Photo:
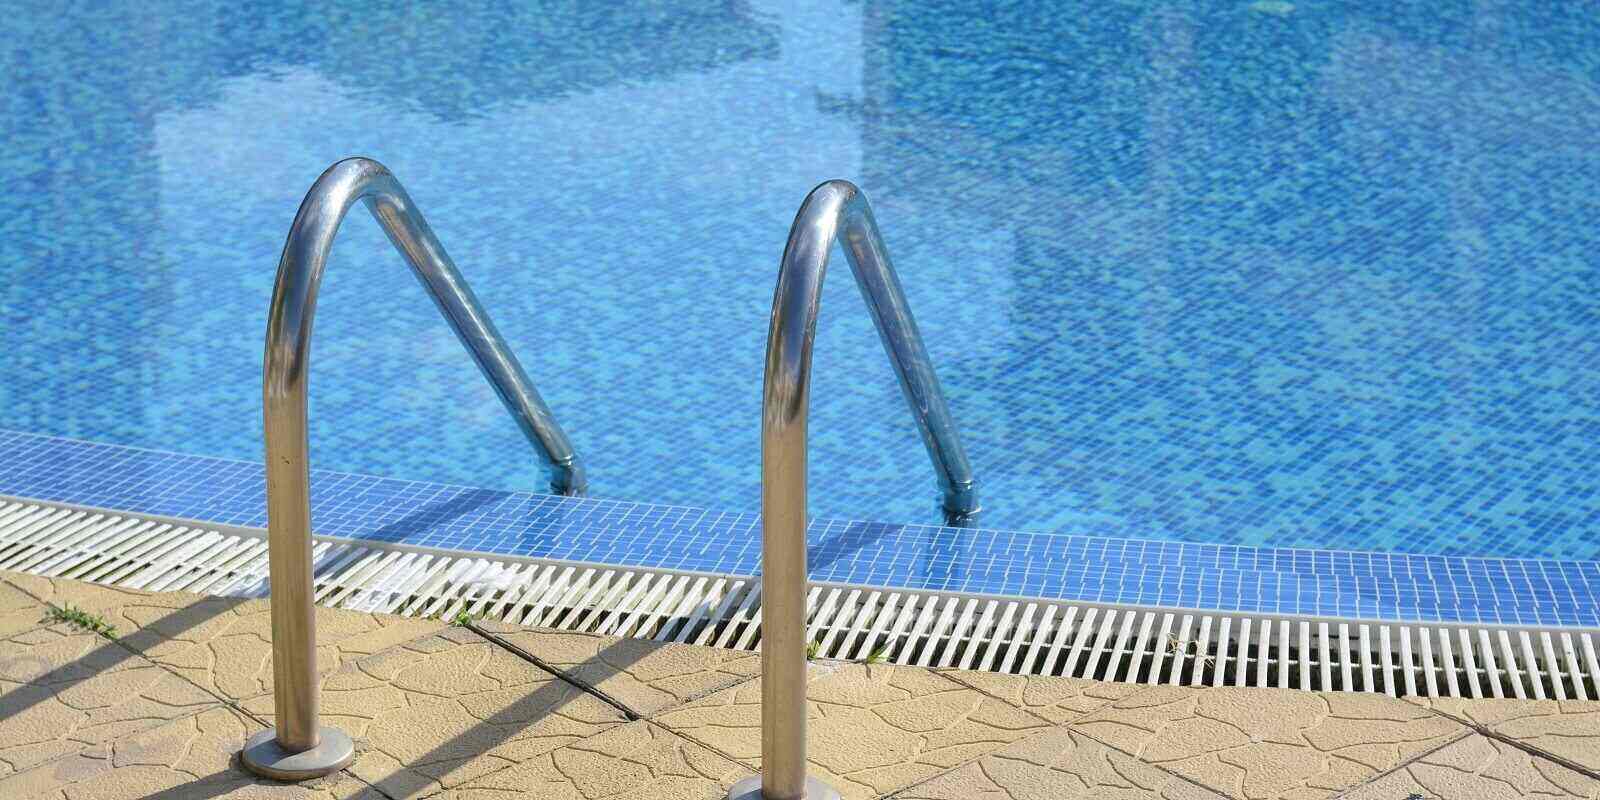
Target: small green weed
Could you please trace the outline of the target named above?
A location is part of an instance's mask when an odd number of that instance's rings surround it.
[[[809,661],[814,660],[820,651],[821,641],[812,641],[807,645],[806,652],[806,659]]]
[[[889,647],[888,642],[877,644],[865,659],[865,663],[870,664],[882,663],[886,661]]]
[[[110,638],[114,638],[116,629],[103,618],[71,605],[65,605],[59,608],[51,607],[50,616],[55,620],[69,623],[79,628]]]
[[[451,625],[457,627],[464,627],[470,624],[476,618],[467,611],[463,609],[455,614],[451,621]]]

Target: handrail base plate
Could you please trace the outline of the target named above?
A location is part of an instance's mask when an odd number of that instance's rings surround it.
[[[292,753],[285,751],[277,742],[275,729],[264,730],[251,737],[240,754],[242,763],[251,771],[264,777],[281,781],[296,782],[324,776],[339,770],[350,764],[354,756],[354,745],[350,737],[336,727],[324,726],[319,729],[319,744],[309,750]]]
[[[766,800],[762,792],[762,777],[758,774],[738,781],[729,790],[727,800]],[[837,790],[813,777],[807,776],[804,796],[795,800],[841,800],[841,795]]]

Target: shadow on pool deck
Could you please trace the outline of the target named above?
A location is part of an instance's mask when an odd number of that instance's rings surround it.
[[[141,653],[177,634],[196,628],[247,602],[249,598],[217,598],[218,602],[199,603],[182,607],[142,628],[125,636],[106,640],[91,652],[29,680],[28,684],[48,687],[91,680],[129,661],[142,658]],[[11,694],[0,700],[0,722],[19,716],[48,697],[40,694],[31,700],[15,703],[7,702]],[[7,665],[41,658],[29,654],[0,658]],[[44,625],[71,625],[66,622],[47,617],[40,622]]]

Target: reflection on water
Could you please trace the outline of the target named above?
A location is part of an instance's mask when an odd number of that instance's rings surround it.
[[[1332,3],[1105,4],[1068,10],[1029,3],[769,2],[319,8],[291,2],[135,4],[3,17],[1,151],[0,426],[240,458],[258,458],[260,338],[277,250],[300,196],[327,162],[357,152],[385,160],[408,186],[587,459],[597,495],[744,509],[756,506],[760,357],[773,274],[788,224],[807,188],[828,177],[856,178],[872,197],[986,493],[987,525],[1217,541],[1595,558],[1600,520],[1597,304],[1593,197],[1600,182],[1600,11],[1455,3],[1355,9]],[[318,466],[495,487],[539,488],[532,454],[373,225],[354,217],[336,246],[315,343],[312,438]],[[936,520],[934,482],[860,301],[841,272],[825,290],[813,395],[814,512],[903,522]]]

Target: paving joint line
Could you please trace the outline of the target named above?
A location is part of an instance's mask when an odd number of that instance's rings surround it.
[[[1330,796],[1330,800],[1339,800],[1346,797],[1353,792],[1401,771],[1424,758],[1464,741],[1471,736],[1473,732],[1468,725],[1469,730],[1465,731],[1458,735],[1448,738],[1440,744],[1419,753],[1388,769],[1377,773],[1365,779]]]
[[[530,652],[477,625],[474,621],[468,621],[461,626],[475,633],[491,643],[519,657],[582,691],[591,695],[613,707],[623,714],[628,722],[640,721],[645,717],[593,685],[547,662]]]
[[[741,767],[749,768],[747,764],[737,757],[711,744],[675,731],[651,719],[647,718],[642,720],[645,724],[661,731],[677,739],[683,740],[709,751]],[[759,770],[754,772],[759,775]]]
[[[216,704],[195,708],[170,719],[159,721],[155,724],[145,728],[129,731],[121,735],[95,743],[85,743],[74,740],[73,743],[84,745],[80,749],[60,754],[25,768],[16,770],[0,778],[0,782],[7,781],[15,777],[76,756],[83,756],[91,750],[101,747],[109,748],[125,739],[158,730],[169,725],[193,718],[216,708]],[[112,757],[108,753],[108,761]]]
[[[642,715],[594,686],[545,661],[537,656],[491,632],[478,627],[473,620],[461,625],[483,638],[491,644],[507,651],[617,709],[626,717],[628,723],[641,722],[674,738],[683,740],[705,749],[741,767],[748,766],[739,758],[711,744],[675,731],[654,720],[655,715],[681,707],[682,703],[675,704],[660,710],[649,716]],[[704,696],[755,680],[756,675],[739,682],[710,692]]]
[[[1042,723],[1043,727],[1032,733],[1023,736],[994,750],[980,754],[946,768],[923,780],[913,782],[904,786],[875,795],[876,798],[890,798],[895,795],[978,762],[1008,747],[1066,726],[1051,721],[1025,708],[1021,708],[933,668],[887,663],[881,665],[894,669],[902,669],[924,670],[929,674],[948,680],[957,687],[978,693],[982,697],[994,700],[1014,709]],[[841,664],[849,664],[862,663],[870,671],[875,664],[866,662],[840,661]]]
[[[1159,764],[1152,763],[1135,754],[1113,744],[1103,741],[1089,732],[1075,726],[1077,722],[1096,712],[1089,712],[1070,722],[1060,724],[1058,727],[1067,729],[1072,733],[1082,736],[1112,751],[1120,753],[1136,762],[1165,774],[1172,778],[1229,800],[1234,800],[1236,796],[1228,791],[1215,788],[1209,785],[1175,772]]]
[[[118,648],[132,657],[143,661],[191,686],[204,695],[213,698],[213,703],[192,709],[169,719],[159,721],[148,727],[132,731],[100,743],[86,744],[80,749],[57,756],[28,768],[29,771],[76,756],[81,756],[96,747],[111,746],[125,738],[146,734],[185,720],[191,719],[218,708],[226,708],[266,728],[272,727],[268,722],[244,708],[235,701],[217,694],[164,664],[151,660],[119,640],[96,631],[88,631],[105,642]],[[400,800],[352,772],[347,767],[339,772],[366,786],[389,800]],[[30,630],[39,630],[55,624],[63,624],[80,627],[70,622],[45,620],[45,625]],[[55,604],[28,593],[49,608],[59,608]],[[231,765],[238,757],[236,753],[230,760]],[[21,591],[28,592],[6,582]]]
[[[1175,772],[1159,764],[1152,763],[1116,745],[1098,738],[1088,731],[1076,726],[1083,720],[1124,700],[1129,700],[1156,691],[1170,687],[1163,685],[1147,685],[1143,690],[1134,692],[1122,698],[1108,702],[1067,722],[1061,723],[1056,727],[1064,728],[1075,734],[1080,735],[1115,752],[1123,754],[1138,763],[1157,770],[1177,780],[1199,788],[1229,800],[1235,800],[1238,796],[1227,790],[1219,789]]]
[[[230,699],[200,685],[187,676],[174,670],[167,665],[149,658],[144,654],[122,641],[122,637],[110,635],[99,631],[84,627],[70,620],[52,619],[43,627],[56,624],[63,624],[91,634],[127,653],[132,658],[139,659],[176,678],[191,686],[205,695],[212,697],[219,704],[227,706],[251,719],[266,725],[265,721],[247,711]],[[66,610],[48,601],[43,601],[48,608]]]
[[[989,752],[985,752],[941,770],[925,779],[875,795],[876,798],[889,798],[978,762],[1016,744],[1068,727],[1068,723],[1057,723],[1031,711],[1006,701],[937,669],[910,665],[883,664],[892,669],[904,669],[923,670],[930,674],[947,680],[960,688],[975,692],[982,697],[1001,703],[1043,723],[1043,727]],[[849,664],[862,662],[845,661],[840,663]],[[1141,764],[1145,762],[1128,754]],[[1167,773],[1182,780],[1182,776]],[[1071,731],[1086,736],[1082,731]],[[867,663],[869,672],[873,664]]]
[[[1430,706],[1421,706],[1433,713],[1463,725],[1486,738],[1502,742],[1532,755],[1552,762],[1595,780],[1600,781],[1600,770],[1582,765],[1566,758],[1496,732],[1491,727]]]
[[[1124,698],[1112,698],[1103,700],[1098,704],[1067,721],[1058,723],[1044,718],[1030,709],[1020,706],[1015,706],[1008,700],[988,690],[962,678],[960,674],[973,671],[954,668],[923,668],[959,683],[966,687],[1037,717],[1052,725],[1062,726],[1100,711]],[[983,673],[993,675],[1022,677],[1026,680],[1057,676],[1043,676],[1014,673]],[[1108,680],[1069,678],[1069,680],[1089,680],[1097,684],[1109,684],[1140,685]],[[1147,690],[1160,687],[1146,686],[1131,693],[1125,697],[1133,697]]]
[[[1600,781],[1600,770],[1596,770],[1577,763],[1563,757],[1540,749],[1536,747],[1500,734],[1484,726],[1469,723],[1469,728],[1489,739],[1502,742],[1537,758],[1543,759],[1564,767],[1594,780]]]
[[[12,572],[9,570],[0,570],[0,582],[16,590],[42,604],[53,607],[49,601],[35,594],[24,587],[8,579],[7,574]],[[30,575],[33,573],[20,573]],[[44,577],[48,578],[48,576],[39,576]]]
[[[70,620],[47,620],[45,627],[54,624],[65,624],[92,634],[127,653],[186,683],[202,693],[213,698],[219,704],[227,707],[246,717],[268,728],[272,727],[265,719],[247,710],[235,700],[221,695],[199,684],[192,679],[163,663],[154,660],[122,641],[122,637],[109,635],[102,632],[86,628]],[[47,608],[66,610],[63,606],[41,599]]]
[[[1156,770],[1176,780],[1230,800],[1234,800],[1234,795],[1173,772],[1160,765],[1151,763],[1116,746],[1103,741],[1074,725],[1077,720],[1069,722],[1056,723],[1050,722],[1047,728],[1032,733],[1002,747],[951,767],[931,776],[878,796],[882,798],[891,798],[990,757],[1010,747],[1059,730],[1064,730],[1073,735],[1080,736],[1111,751],[1122,754],[1137,763]],[[1095,712],[1091,711],[1079,716],[1079,720]]]
[[[722,692],[732,690],[757,680],[761,677],[759,673],[744,678],[724,686],[706,690],[698,694],[691,695],[659,709],[646,715],[641,715],[641,719],[652,720],[664,714],[679,710],[690,704]]]

